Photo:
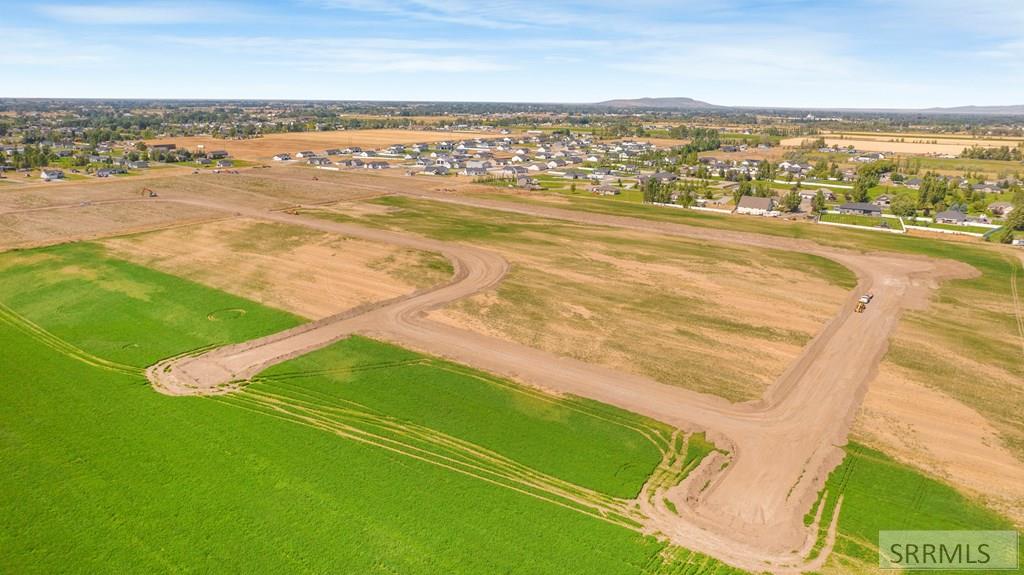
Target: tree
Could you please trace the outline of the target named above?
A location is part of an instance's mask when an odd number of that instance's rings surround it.
[[[782,202],[783,211],[788,212],[797,212],[801,203],[802,198],[797,190],[792,190],[782,198]]]
[[[824,211],[826,207],[825,198],[824,193],[819,189],[816,193],[812,201],[812,208],[815,213],[820,213]]]
[[[898,195],[892,199],[890,209],[894,215],[905,218],[912,218],[916,216],[916,206],[914,201],[909,195]]]
[[[855,181],[851,196],[854,202],[867,202],[870,197],[869,191],[874,187],[878,185],[878,180],[877,176],[873,177],[866,174],[860,174]]]

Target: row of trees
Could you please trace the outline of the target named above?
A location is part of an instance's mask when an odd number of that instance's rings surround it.
[[[56,156],[51,149],[47,146],[27,145],[22,152],[14,152],[7,155],[0,151],[0,165],[7,165],[12,166],[16,169],[29,169],[47,166],[55,160]]]
[[[1024,160],[1024,146],[1011,147],[1007,146],[995,147],[984,147],[975,145],[965,149],[959,156],[963,158],[992,160],[1013,161],[1020,161]]]

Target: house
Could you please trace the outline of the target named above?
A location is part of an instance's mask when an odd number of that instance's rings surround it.
[[[610,196],[619,195],[621,192],[620,188],[610,185],[599,185],[591,188],[591,192],[596,193],[594,194],[605,196]]]
[[[124,169],[118,168],[101,168],[95,172],[96,177],[105,178],[113,175],[126,173]]]
[[[324,151],[327,156],[334,156],[342,154],[340,149],[328,149]]]
[[[216,166],[219,168],[228,168],[233,166],[233,161],[229,159],[222,159],[217,161]]]
[[[854,162],[868,163],[886,159],[885,158],[885,155],[881,153],[875,152],[870,152],[860,155],[853,159]]]
[[[447,175],[449,171],[447,167],[441,166],[430,166],[423,169],[420,173],[426,175],[436,176],[440,176]]]
[[[212,162],[210,159],[203,157],[199,158],[198,157],[195,161],[198,165],[202,165],[204,166],[212,164]]]
[[[1004,201],[994,202],[987,206],[988,211],[997,216],[1007,216],[1014,208],[1012,203]]]
[[[157,151],[168,152],[176,149],[176,144],[154,144],[149,147],[150,151]]]
[[[273,160],[278,161],[289,161],[292,159],[290,154],[286,153],[280,153],[273,156]]]
[[[999,193],[1003,190],[996,184],[981,183],[971,186],[971,189],[976,192],[989,193]]]
[[[914,177],[916,178],[911,178],[904,181],[904,184],[907,188],[915,190],[919,190],[921,186],[922,182],[922,178],[918,178]]]
[[[296,152],[295,157],[302,159],[306,159],[316,157],[315,153],[311,151],[301,151],[297,153]]]
[[[486,176],[488,172],[483,168],[467,167],[460,172],[462,175],[473,176]]]
[[[144,169],[149,167],[148,161],[139,160],[137,161],[132,161],[128,163],[128,167],[132,169]]]
[[[871,216],[881,216],[882,212],[882,208],[874,204],[862,202],[856,202],[852,203],[845,203],[839,206],[839,212],[842,214],[862,215]]]
[[[63,179],[65,175],[63,171],[58,169],[42,169],[40,173],[41,179],[45,181],[50,181],[59,179]]]
[[[218,150],[207,153],[207,157],[211,159],[220,159],[227,158],[229,155],[227,151],[221,150]]]
[[[526,169],[530,172],[536,172],[543,171],[547,169],[547,165],[538,163],[534,163],[529,165]]]
[[[377,170],[390,168],[390,164],[385,161],[371,161],[365,163],[363,167],[366,169],[373,169]]]
[[[736,208],[736,213],[749,215],[764,216],[769,215],[773,212],[775,207],[774,198],[766,197],[742,196]]]
[[[798,192],[802,200],[813,201],[820,191],[826,201],[835,201],[835,194],[830,190],[821,188],[817,190],[802,189]]]
[[[324,157],[312,157],[307,160],[307,164],[320,167],[325,166],[329,166],[333,164],[328,158]]]
[[[566,179],[570,179],[574,180],[579,179],[584,179],[588,177],[588,173],[580,170],[570,169],[564,171],[562,177]]]
[[[935,213],[934,220],[936,223],[962,225],[966,223],[967,217],[963,212],[952,210],[947,210],[936,214]]]
[[[889,207],[891,204],[891,196],[883,194],[878,197],[871,203],[879,207]]]

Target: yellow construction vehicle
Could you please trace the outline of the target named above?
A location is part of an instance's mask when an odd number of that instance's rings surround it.
[[[862,313],[864,312],[866,308],[866,304],[860,301],[859,300],[854,311],[857,313]]]

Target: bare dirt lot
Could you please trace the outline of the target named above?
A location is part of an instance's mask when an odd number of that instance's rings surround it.
[[[147,140],[147,144],[173,143],[179,147],[195,150],[199,145],[203,145],[207,151],[224,150],[237,159],[264,161],[269,160],[276,154],[284,152],[292,154],[305,150],[321,152],[328,148],[341,148],[356,146],[372,149],[398,144],[428,143],[449,140],[457,140],[480,136],[480,132],[423,131],[395,129],[383,129],[379,130],[359,130],[283,133],[271,134],[258,138],[242,140],[233,140],[199,136],[166,138]]]
[[[231,219],[200,225],[180,227],[150,233],[106,239],[102,242],[113,255],[189,279],[311,319],[318,319],[364,304],[394,297],[444,281],[452,273],[447,262],[433,254],[334,235],[285,224],[267,223],[249,219]]]

